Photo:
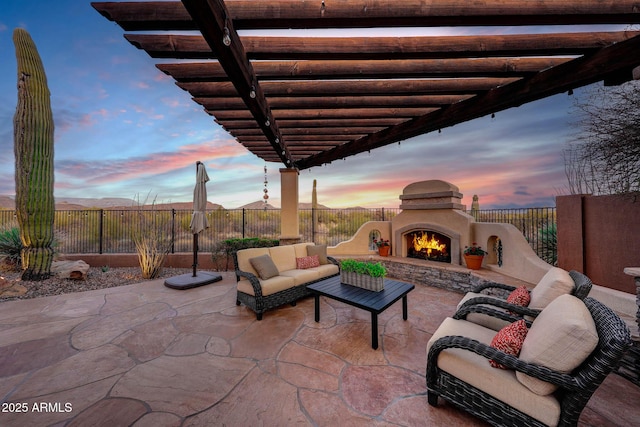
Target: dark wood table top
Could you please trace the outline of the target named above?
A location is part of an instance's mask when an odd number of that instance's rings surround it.
[[[378,292],[340,283],[340,276],[333,276],[333,277],[308,285],[307,289],[317,294],[325,296],[371,312],[380,313],[415,288],[415,285],[390,279],[384,279],[384,289]]]

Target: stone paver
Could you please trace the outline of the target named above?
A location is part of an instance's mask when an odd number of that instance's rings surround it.
[[[427,404],[425,379],[426,343],[443,319],[452,314],[461,295],[421,285],[409,294],[409,319],[403,322],[400,303],[380,315],[380,349],[370,348],[370,314],[335,301],[321,299],[321,322],[315,323],[312,297],[266,313],[260,322],[248,308],[235,306],[235,275],[223,272],[223,281],[184,292],[164,287],[161,280],[96,291],[31,300],[0,302],[0,394],[4,403],[19,403],[26,411],[0,412],[0,426],[111,426],[130,425],[135,427],[235,425],[360,426],[484,426],[479,420],[442,402],[436,409]],[[622,378],[611,374],[582,413],[580,426],[598,425],[627,426],[640,420],[640,390]]]

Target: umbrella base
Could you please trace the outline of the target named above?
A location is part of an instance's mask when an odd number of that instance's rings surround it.
[[[192,273],[185,274],[166,279],[164,285],[173,289],[184,290],[202,286],[222,280],[222,275],[208,272],[198,271],[195,278]]]

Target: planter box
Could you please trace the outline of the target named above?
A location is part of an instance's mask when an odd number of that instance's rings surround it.
[[[384,277],[374,277],[367,275],[360,274],[353,272],[341,272],[341,283],[350,285],[362,288],[369,290],[378,292],[384,290]]]

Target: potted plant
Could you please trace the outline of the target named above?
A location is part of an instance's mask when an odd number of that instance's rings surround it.
[[[384,289],[384,278],[387,272],[386,268],[380,263],[374,263],[362,261],[358,261],[353,259],[346,259],[341,261],[341,283],[359,287],[370,290],[376,291],[380,291]]]
[[[390,244],[389,240],[387,240],[380,238],[382,239],[374,239],[373,241],[376,245],[378,249],[378,252],[380,256],[388,256],[390,252]]]
[[[486,253],[478,244],[474,242],[471,246],[465,246],[464,254],[465,262],[468,268],[475,270],[479,270],[482,264],[484,256]]]

